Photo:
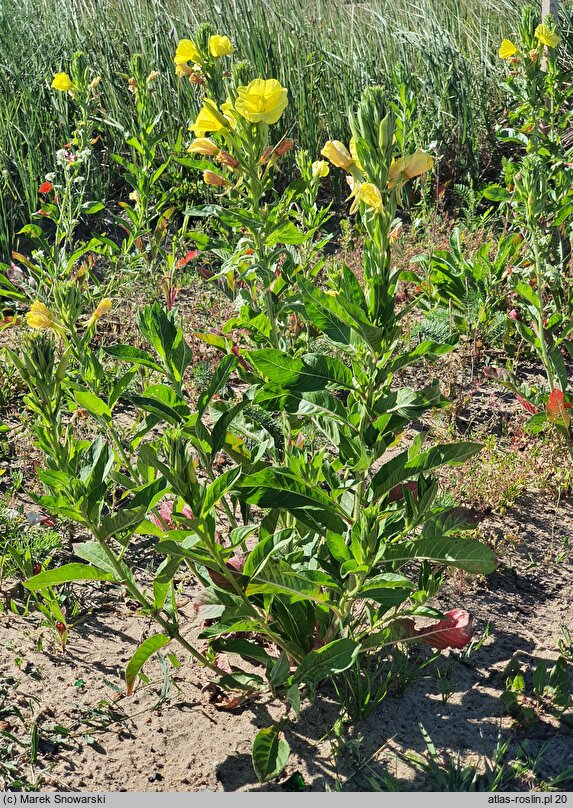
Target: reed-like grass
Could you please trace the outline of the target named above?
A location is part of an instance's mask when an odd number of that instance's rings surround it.
[[[258,74],[280,78],[289,89],[291,101],[285,121],[299,145],[317,154],[326,137],[345,137],[348,133],[347,115],[363,87],[370,83],[390,84],[392,71],[399,62],[416,90],[419,146],[434,142],[446,172],[456,177],[477,179],[489,162],[494,140],[493,129],[499,104],[499,66],[496,51],[500,38],[516,28],[518,0],[369,0],[352,4],[340,0],[200,0],[190,3],[179,0],[0,0],[0,258],[5,257],[17,229],[37,206],[37,184],[52,169],[55,151],[70,137],[67,102],[48,88],[53,71],[66,68],[72,53],[81,49],[102,79],[102,106],[110,117],[129,129],[132,107],[125,80],[118,75],[127,72],[131,53],[142,52],[151,68],[162,71],[155,101],[165,111],[163,123],[172,139],[194,114],[192,87],[174,76],[172,57],[179,38],[191,36],[199,23],[206,20],[234,40],[239,54],[252,62]],[[93,178],[95,194],[112,195],[116,169],[105,154],[123,149],[121,130],[104,128],[104,153]]]

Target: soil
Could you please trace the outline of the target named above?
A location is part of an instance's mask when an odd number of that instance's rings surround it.
[[[374,777],[380,784],[390,774],[396,786],[410,791],[436,788],[420,769],[400,757],[411,752],[427,758],[420,721],[442,756],[459,756],[468,765],[491,757],[497,742],[512,739],[507,760],[513,759],[525,737],[532,757],[549,742],[537,774],[545,780],[558,775],[573,758],[572,727],[540,708],[531,724],[523,727],[505,714],[500,696],[505,687],[505,669],[513,657],[528,671],[542,660],[555,661],[562,625],[572,630],[573,573],[571,559],[555,562],[557,551],[567,543],[573,529],[573,501],[562,501],[553,509],[533,492],[527,492],[503,519],[491,517],[481,527],[494,543],[512,536],[496,572],[486,579],[450,578],[441,598],[442,608],[466,607],[474,614],[477,637],[490,625],[486,641],[469,655],[448,651],[417,675],[404,693],[389,695],[369,718],[347,728],[346,741],[337,760],[333,754],[331,729],[338,715],[334,694],[322,691],[285,733],[293,753],[282,781],[299,771],[308,789],[362,790]],[[92,606],[72,630],[67,653],[56,650],[54,638],[36,621],[11,614],[1,616],[0,687],[6,691],[8,702],[19,706],[26,724],[9,715],[1,727],[25,741],[33,725],[39,729],[39,751],[36,764],[25,763],[27,747],[20,753],[28,781],[48,790],[221,791],[282,789],[280,783],[258,786],[251,764],[250,747],[255,732],[281,717],[281,708],[262,699],[229,712],[211,702],[208,674],[172,647],[182,666],[172,670],[167,683],[157,659],[146,664],[147,684],[139,686],[132,698],[124,695],[123,668],[138,644],[154,630],[149,620],[136,617],[114,589],[95,583],[88,598]],[[201,625],[190,600],[182,611],[189,619],[189,636],[196,636]],[[62,737],[53,732],[54,725],[66,728],[70,734]],[[512,788],[528,787],[528,783],[512,781]]]

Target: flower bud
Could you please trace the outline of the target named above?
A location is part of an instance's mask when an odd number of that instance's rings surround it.
[[[187,151],[193,154],[199,154],[209,156],[214,156],[218,154],[219,148],[211,139],[204,137],[194,139]]]
[[[209,170],[205,170],[203,174],[203,179],[206,184],[211,186],[218,187],[223,187],[231,184],[230,182],[220,175],[214,172]]]
[[[216,158],[219,163],[223,166],[228,167],[232,169],[236,168],[240,165],[238,160],[231,155],[227,152],[223,150],[220,150]]]
[[[277,158],[280,158],[294,147],[294,140],[291,138],[285,138],[278,144],[274,151]]]

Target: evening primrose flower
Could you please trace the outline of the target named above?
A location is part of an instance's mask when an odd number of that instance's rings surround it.
[[[87,324],[87,328],[90,328],[92,326],[111,310],[112,306],[112,301],[108,298],[104,298],[99,304],[89,319]]]
[[[314,177],[325,178],[329,173],[329,168],[328,163],[324,160],[317,160],[312,163],[312,176]]]
[[[288,104],[287,89],[282,87],[279,81],[275,79],[255,79],[246,86],[238,86],[237,97],[235,104],[236,111],[244,118],[253,123],[259,123],[273,124],[278,121]]]
[[[401,178],[403,182],[421,175],[425,173],[431,169],[433,165],[433,158],[428,154],[421,151],[417,151],[412,155],[403,157],[393,162],[390,167],[389,174],[390,181]]]
[[[332,141],[328,141],[320,152],[325,157],[336,167],[347,170],[352,166],[354,162],[350,153],[342,142],[336,140]]]
[[[199,154],[209,156],[215,156],[219,151],[218,145],[208,138],[201,137],[194,139],[187,151],[193,154]]]
[[[219,58],[223,56],[231,55],[234,51],[234,47],[228,36],[213,35],[209,38],[208,45],[209,51],[212,56],[216,58]]]
[[[352,208],[356,209],[359,203],[363,203],[366,207],[379,212],[383,210],[383,201],[381,191],[372,183],[366,182],[360,184],[355,193],[355,201]]]
[[[217,132],[225,129],[228,125],[228,120],[219,111],[214,103],[207,98],[198,114],[194,124],[189,129],[199,138],[203,138],[207,132]]]
[[[517,53],[517,49],[513,42],[507,39],[503,39],[500,45],[498,53],[500,58],[506,60],[511,58]]]
[[[535,35],[539,42],[547,47],[554,48],[560,43],[560,37],[546,25],[542,24],[535,29]]]
[[[67,332],[65,328],[52,314],[45,304],[37,300],[32,304],[30,309],[26,315],[27,323],[30,328],[37,330],[52,330],[61,335]]]
[[[68,92],[74,88],[74,85],[68,74],[64,72],[61,72],[54,74],[53,79],[51,84],[51,88],[59,91],[64,93]]]
[[[174,58],[174,62],[177,67],[187,67],[187,62],[201,63],[201,55],[197,47],[194,42],[188,39],[184,39],[179,41]]]

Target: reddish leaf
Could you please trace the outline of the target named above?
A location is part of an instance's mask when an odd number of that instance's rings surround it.
[[[163,529],[165,527],[170,530],[175,529],[176,526],[173,520],[174,500],[163,500],[158,507],[158,515],[154,514],[151,514],[150,518],[157,526]],[[181,511],[182,515],[189,519],[193,519],[193,514],[188,505],[184,505]]]
[[[564,393],[556,388],[551,392],[546,405],[546,411],[547,419],[553,423],[562,424],[568,430],[571,419],[570,415],[567,411],[572,405],[564,400]]]
[[[516,397],[518,401],[524,408],[527,412],[533,415],[537,414],[537,408],[530,402],[525,399],[520,395],[516,393]]]
[[[194,260],[198,253],[198,250],[187,250],[186,255],[177,261],[177,268],[183,268],[189,263]]]
[[[473,635],[473,617],[464,609],[455,609],[445,613],[445,618],[439,622],[417,631],[418,638],[423,642],[437,649],[455,648],[459,649],[465,647],[470,641]]]

